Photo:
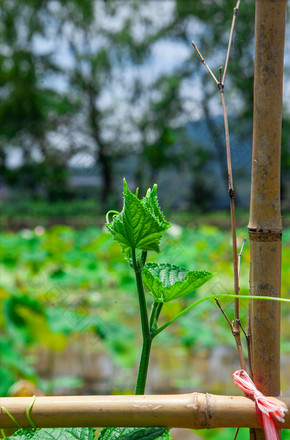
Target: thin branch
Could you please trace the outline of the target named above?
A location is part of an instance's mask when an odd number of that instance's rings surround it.
[[[242,348],[240,336],[239,317],[239,282],[238,263],[237,242],[236,231],[235,208],[234,197],[235,193],[233,183],[231,159],[230,142],[228,121],[225,103],[224,94],[224,86],[220,82],[219,87],[223,111],[226,142],[227,165],[228,167],[228,188],[230,203],[231,222],[232,236],[233,256],[234,276],[234,289],[236,297],[235,300],[235,316],[233,330],[233,334],[235,338],[241,366],[242,369],[246,369],[245,366],[245,361]]]
[[[239,320],[239,325],[243,332],[246,339],[247,339],[248,336],[241,322]]]
[[[232,328],[233,335],[234,335],[240,360],[241,368],[245,370],[245,361],[240,337],[239,300],[238,296],[239,294],[239,268],[237,246],[235,210],[234,196],[235,194],[233,183],[233,177],[231,159],[230,141],[228,120],[224,96],[224,84],[229,58],[233,35],[237,12],[241,0],[238,0],[234,11],[226,59],[225,67],[222,79],[222,81],[218,81],[206,63],[203,57],[193,41],[192,44],[199,56],[202,62],[205,66],[217,85],[220,93],[223,111],[226,145],[227,166],[228,172],[228,190],[230,202],[231,223],[232,235],[233,256],[234,276],[235,306],[235,315],[234,324]],[[220,71],[220,77],[221,75],[221,68]]]
[[[233,440],[236,440],[238,435],[239,431],[240,428],[237,428],[235,435]]]
[[[215,299],[216,303],[217,304],[219,308],[229,325],[232,331],[233,331],[233,325],[232,323],[225,312],[220,303],[217,297],[213,298]]]
[[[223,111],[224,120],[224,124],[226,143],[226,154],[227,158],[228,176],[228,186],[229,196],[234,196],[233,178],[232,171],[231,158],[230,143],[229,128],[227,114],[224,96],[224,87],[222,83],[219,83],[218,88],[219,88],[222,105]]]
[[[215,301],[226,320],[229,325],[233,335],[236,340],[236,332],[233,324],[228,317],[226,313],[220,303],[217,297],[214,297]],[[251,363],[250,344],[250,340],[249,336],[245,331],[239,319],[238,323],[244,334],[246,340],[248,353],[249,365],[250,372],[252,371],[251,368]],[[245,370],[245,364],[243,352],[241,350],[242,355],[240,358],[241,367]],[[238,347],[240,346],[241,348],[241,343],[238,344],[240,345],[237,344],[238,351],[240,356],[240,351]]]
[[[252,359],[250,347],[250,338],[249,331],[247,334],[246,332],[240,320],[239,320],[238,324],[242,330],[246,340],[248,356],[249,370],[250,375],[252,378]],[[245,243],[246,243],[246,238],[244,238],[242,243],[240,251],[238,254],[238,276],[240,279],[240,271],[241,259]]]
[[[220,67],[219,70],[219,83],[222,83],[222,69],[224,68]]]
[[[192,44],[199,56],[201,61],[205,66],[212,77],[217,85],[219,84],[219,82],[215,76],[214,74],[206,63],[205,60],[199,50],[194,42],[192,40]]]
[[[246,340],[248,356],[249,372],[252,379],[253,372],[252,367],[252,363],[251,346],[251,340],[249,332],[249,330],[248,329],[248,334],[245,330],[241,322],[239,320],[239,324],[240,328],[241,328]]]
[[[245,238],[244,237],[241,247],[240,252],[238,254],[238,275],[240,278],[240,270],[241,258],[244,247],[245,244],[247,239]]]
[[[233,11],[233,16],[230,34],[227,52],[226,58],[224,71],[222,81],[221,81],[223,85],[225,84],[225,80],[227,71],[230,53],[232,42],[235,24],[236,19],[240,3],[240,0],[238,0],[236,6]]]
[[[224,86],[231,48],[234,29],[238,8],[239,8],[240,0],[238,0],[235,8],[234,8],[232,24],[230,34],[225,66],[223,74],[222,81],[218,86],[220,94],[223,109],[224,123],[226,142],[226,148],[228,172],[228,187],[230,203],[232,238],[233,254],[234,276],[234,286],[236,298],[235,299],[235,316],[233,329],[233,333],[235,338],[240,360],[241,368],[245,370],[245,361],[242,348],[240,336],[239,315],[239,269],[237,247],[236,229],[235,210],[234,196],[235,194],[233,183],[232,167],[231,162],[231,157],[230,142],[228,120],[224,96]]]
[[[190,310],[200,304],[206,301],[213,299],[217,296],[219,296],[219,298],[228,298],[235,299],[237,295],[229,294],[221,294],[215,295],[217,294],[213,295],[210,295],[206,297],[200,299],[196,301],[189,306],[184,309],[164,324],[156,330],[151,333],[152,338],[154,338],[161,332],[170,325]],[[252,299],[260,299],[258,300],[264,299],[274,301],[279,301],[284,303],[290,303],[290,299],[283,298],[277,297],[262,296],[258,295],[259,296],[249,295],[240,295],[240,298],[249,300]]]
[[[251,344],[251,340],[250,333],[248,333],[246,338],[248,354],[249,372],[251,378],[253,379],[253,366],[252,361]]]
[[[252,368],[252,364],[251,347],[251,341],[250,334],[246,332],[240,321],[239,320],[239,325],[242,330],[246,340],[247,346],[248,358],[249,368],[249,372],[251,379],[252,377],[253,372]]]

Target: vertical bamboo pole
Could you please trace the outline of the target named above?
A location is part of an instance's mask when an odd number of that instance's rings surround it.
[[[282,227],[280,211],[280,164],[283,72],[286,0],[256,0],[255,35],[254,103],[254,111],[251,201],[250,205],[249,232],[251,249],[250,294],[255,295],[280,296],[281,272],[281,251]],[[280,392],[280,303],[262,300],[251,301],[250,308],[250,319],[249,323],[253,380],[258,388],[266,395],[278,396]],[[258,440],[266,438],[261,430],[254,430],[251,437]]]

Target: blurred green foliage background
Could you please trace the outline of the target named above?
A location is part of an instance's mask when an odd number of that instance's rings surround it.
[[[0,239],[1,306],[1,395],[6,394],[13,383],[22,378],[28,378],[45,391],[50,378],[55,381],[56,376],[73,376],[77,370],[78,387],[85,392],[98,391],[98,373],[87,380],[86,374],[93,375],[93,365],[82,368],[81,352],[86,347],[88,357],[95,352],[104,353],[111,370],[115,367],[120,368],[106,385],[105,392],[126,392],[134,387],[134,373],[138,359],[140,343],[138,308],[134,279],[119,247],[105,230],[94,227],[78,230],[65,226],[55,226],[47,230],[40,226],[32,230],[28,229],[15,233],[2,231]],[[165,392],[167,388],[179,390],[194,388],[215,392],[234,389],[229,377],[213,377],[204,383],[203,368],[207,368],[209,377],[212,366],[218,371],[217,361],[226,357],[229,372],[238,361],[235,357],[233,338],[227,325],[214,302],[205,302],[187,314],[154,343],[157,358],[152,361],[158,371],[150,387],[152,392]],[[176,264],[189,269],[207,269],[217,274],[211,282],[199,289],[198,297],[210,294],[229,293],[233,292],[230,233],[209,225],[202,225],[195,229],[173,225],[163,240],[161,254],[151,254],[149,260]],[[289,296],[289,283],[287,273],[290,261],[290,229],[286,229],[284,236],[282,295]],[[169,318],[194,301],[197,294],[193,293],[184,298],[164,306],[163,319]],[[38,355],[43,351],[55,351],[55,357],[60,359],[59,368],[55,370],[53,364],[49,370],[38,371]],[[248,294],[249,247],[246,243],[242,258],[241,281],[241,294]],[[282,350],[287,357],[290,350],[289,331],[286,324],[283,328]],[[70,366],[71,358],[66,363],[61,353],[76,343],[76,351],[73,356],[74,367]],[[232,301],[221,301],[231,318],[233,313]],[[242,302],[242,319],[246,328],[247,300]],[[282,305],[283,321],[287,320],[290,312],[287,305]],[[246,230],[239,230],[239,243],[245,235]],[[185,357],[192,367],[193,371],[186,365],[181,367]],[[67,382],[75,389],[74,383]]]
[[[1,373],[0,394],[5,395],[14,393],[15,385],[26,379],[39,390],[47,394],[78,393],[131,393],[134,388],[141,341],[138,306],[133,275],[119,247],[104,229],[93,227],[78,230],[71,227],[58,225],[47,229],[41,226],[16,232],[1,232],[0,237],[1,280],[0,287],[0,331]],[[192,310],[154,341],[152,357],[149,371],[148,392],[157,393],[184,392],[195,390],[226,394],[237,392],[231,380],[232,372],[239,367],[234,341],[229,328],[215,303],[211,301],[202,304]],[[149,254],[149,260],[177,264],[190,269],[207,269],[216,273],[214,279],[194,293],[164,306],[163,320],[168,319],[198,298],[209,294],[232,293],[233,289],[232,257],[230,232],[221,230],[209,224],[196,227],[183,227],[173,224],[162,241],[162,254]],[[285,395],[289,390],[289,372],[287,366],[290,353],[289,334],[289,306],[282,305],[282,389]],[[290,228],[284,231],[282,286],[282,296],[289,296],[288,268],[290,263]],[[247,242],[242,255],[241,276],[241,294],[248,294],[249,248]],[[206,438],[227,438],[231,431],[197,432]],[[242,300],[241,305],[241,317],[243,325],[247,325],[247,300]],[[233,317],[233,303],[229,300],[221,301],[231,320]],[[238,232],[239,245],[246,234],[246,228],[241,228]]]

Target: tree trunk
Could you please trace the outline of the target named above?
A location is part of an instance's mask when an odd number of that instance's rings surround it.
[[[90,123],[91,124],[92,136],[96,144],[96,163],[99,163],[101,167],[102,185],[100,197],[102,211],[107,211],[109,208],[108,202],[110,197],[113,193],[113,176],[112,165],[110,157],[106,151],[107,144],[102,140],[99,119],[99,113],[96,107],[96,100],[97,96],[94,91],[92,86],[88,86],[89,115]]]
[[[281,269],[282,226],[280,211],[280,169],[283,67],[286,6],[286,0],[256,0],[255,37],[254,105],[253,149],[252,164],[252,180],[249,228],[251,250],[250,295],[271,296],[280,297]],[[252,369],[253,379],[258,389],[267,395],[278,396],[280,392],[280,303],[263,300],[253,300],[250,304],[250,318],[249,325],[250,333]],[[252,439],[261,440],[265,438],[262,430],[254,430],[251,434]]]

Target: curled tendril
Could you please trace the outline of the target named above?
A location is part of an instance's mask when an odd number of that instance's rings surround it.
[[[111,214],[118,215],[119,213],[120,212],[113,210],[111,210],[107,212],[106,217],[106,223],[110,224],[108,223],[110,223],[109,217]]]
[[[9,417],[21,430],[22,428],[22,427],[16,420],[8,410],[3,406],[1,406],[1,408]]]
[[[31,402],[28,407],[26,411],[26,416],[28,420],[32,427],[32,428],[36,429],[37,428],[36,424],[32,421],[30,414],[31,409],[36,399],[36,396],[34,395]],[[23,429],[23,428],[16,420],[10,412],[3,406],[1,406],[1,408],[7,415],[17,426],[18,428]],[[0,431],[3,438],[6,438],[5,432],[2,428],[1,431]]]
[[[33,406],[34,403],[36,399],[36,398],[35,394],[32,399],[32,401],[28,407],[26,411],[26,416],[28,420],[32,427],[36,429],[37,427],[33,421],[32,420],[30,416],[30,411]]]

